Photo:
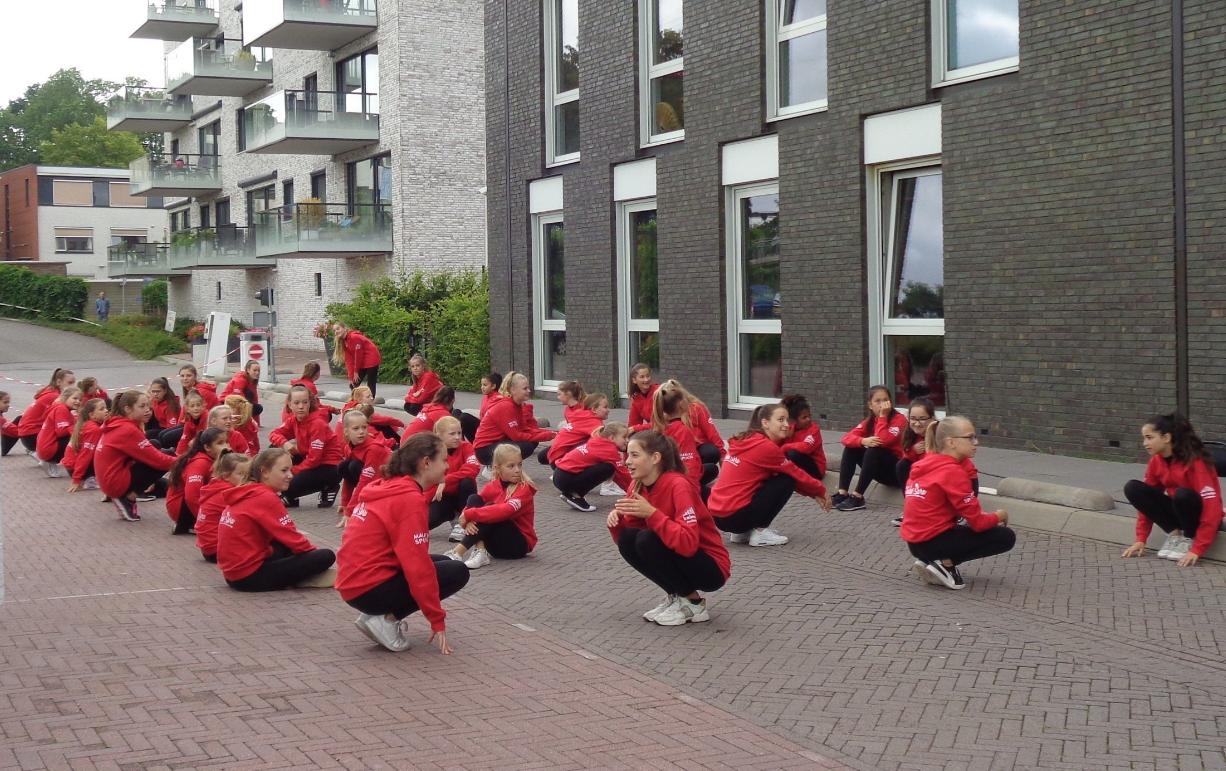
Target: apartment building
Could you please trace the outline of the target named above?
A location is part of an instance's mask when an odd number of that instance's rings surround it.
[[[1226,436],[1226,414],[1215,408],[1226,378],[1222,259],[1226,250],[1226,28],[1215,0],[1047,2],[1043,0],[540,0],[486,5],[490,275],[492,348],[496,366],[533,372],[538,390],[575,376],[591,389],[624,388],[629,365],[644,360],[662,377],[678,377],[720,414],[737,416],[788,391],[806,393],[822,426],[841,433],[860,419],[869,384],[887,384],[901,407],[920,395],[975,419],[987,441],[1006,447],[1136,458],[1139,426],[1152,412],[1185,409],[1206,436]]]
[[[113,253],[112,275],[157,275],[169,278],[171,310],[197,319],[218,308],[249,324],[259,288],[273,287],[280,343],[295,348],[322,348],[312,334],[329,303],[348,300],[362,281],[403,271],[484,267],[485,261],[483,38],[478,0],[443,3],[400,0],[153,0],[135,37],[166,40],[166,85],[158,89],[127,89],[112,100],[107,121],[114,130],[166,131],[164,152],[132,163],[132,194],[165,198],[172,232],[166,243]]]

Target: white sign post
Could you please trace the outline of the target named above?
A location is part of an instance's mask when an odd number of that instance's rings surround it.
[[[175,324],[177,319],[177,315],[175,311],[169,311],[168,309],[167,313],[164,331],[168,333],[173,333]]]
[[[219,312],[210,312],[206,328],[207,347],[206,352],[206,364],[204,374],[218,381],[226,380],[229,331],[231,317],[229,313]]]

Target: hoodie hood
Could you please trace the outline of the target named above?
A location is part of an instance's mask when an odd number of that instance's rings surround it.
[[[915,481],[949,466],[960,466],[959,462],[949,455],[935,452],[927,452],[913,465],[909,479],[911,481]]]
[[[729,453],[733,455],[742,454],[748,452],[754,448],[767,443],[776,444],[764,434],[759,432],[755,432],[743,439],[736,439],[734,438],[729,440]]]
[[[412,477],[403,476],[390,479],[378,479],[372,482],[364,488],[359,496],[359,502],[368,503],[402,495],[422,493],[422,489]]]
[[[102,432],[107,435],[113,431],[125,431],[139,430],[137,424],[130,418],[119,416],[113,416],[107,418],[102,425]]]
[[[242,502],[256,502],[271,506],[279,506],[283,505],[278,494],[265,484],[256,482],[252,482],[226,491],[222,494],[227,505],[233,506]]]

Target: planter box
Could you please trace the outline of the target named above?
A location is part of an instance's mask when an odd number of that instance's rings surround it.
[[[206,363],[207,351],[207,345],[202,341],[191,341],[192,364],[201,371]]]

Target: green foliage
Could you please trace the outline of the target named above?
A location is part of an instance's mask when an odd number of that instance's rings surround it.
[[[164,332],[164,319],[154,316],[124,315],[112,318],[107,324],[97,326],[90,324],[74,322],[36,322],[43,326],[69,331],[99,339],[116,346],[141,359],[154,359],[160,356],[187,352],[189,347],[185,339]]]
[[[31,163],[48,162],[40,156],[40,145],[52,138],[54,131],[72,124],[91,125],[95,118],[105,118],[103,96],[116,90],[119,84],[101,80],[86,80],[76,68],[58,71],[45,82],[28,87],[25,94],[0,111],[0,169],[7,169]]]
[[[143,313],[150,316],[165,315],[168,307],[168,282],[162,278],[144,285],[141,292],[142,308]]]
[[[131,161],[144,155],[146,151],[136,134],[118,131],[108,131],[104,117],[98,117],[86,125],[70,124],[60,129],[52,129],[50,138],[39,145],[40,162],[53,165],[110,168],[126,168]]]
[[[417,352],[424,355],[445,384],[461,390],[478,391],[481,376],[489,372],[488,283],[484,272],[464,271],[456,273],[416,273],[366,282],[360,286],[352,302],[331,304],[326,308],[328,322],[340,321],[370,338],[379,348],[382,355],[381,378],[394,381],[408,382],[408,359]]]
[[[15,318],[36,318],[62,320],[82,318],[88,294],[88,286],[83,279],[62,276],[38,274],[28,268],[11,265],[0,265],[0,302],[32,309],[26,310],[0,305],[0,315]]]

